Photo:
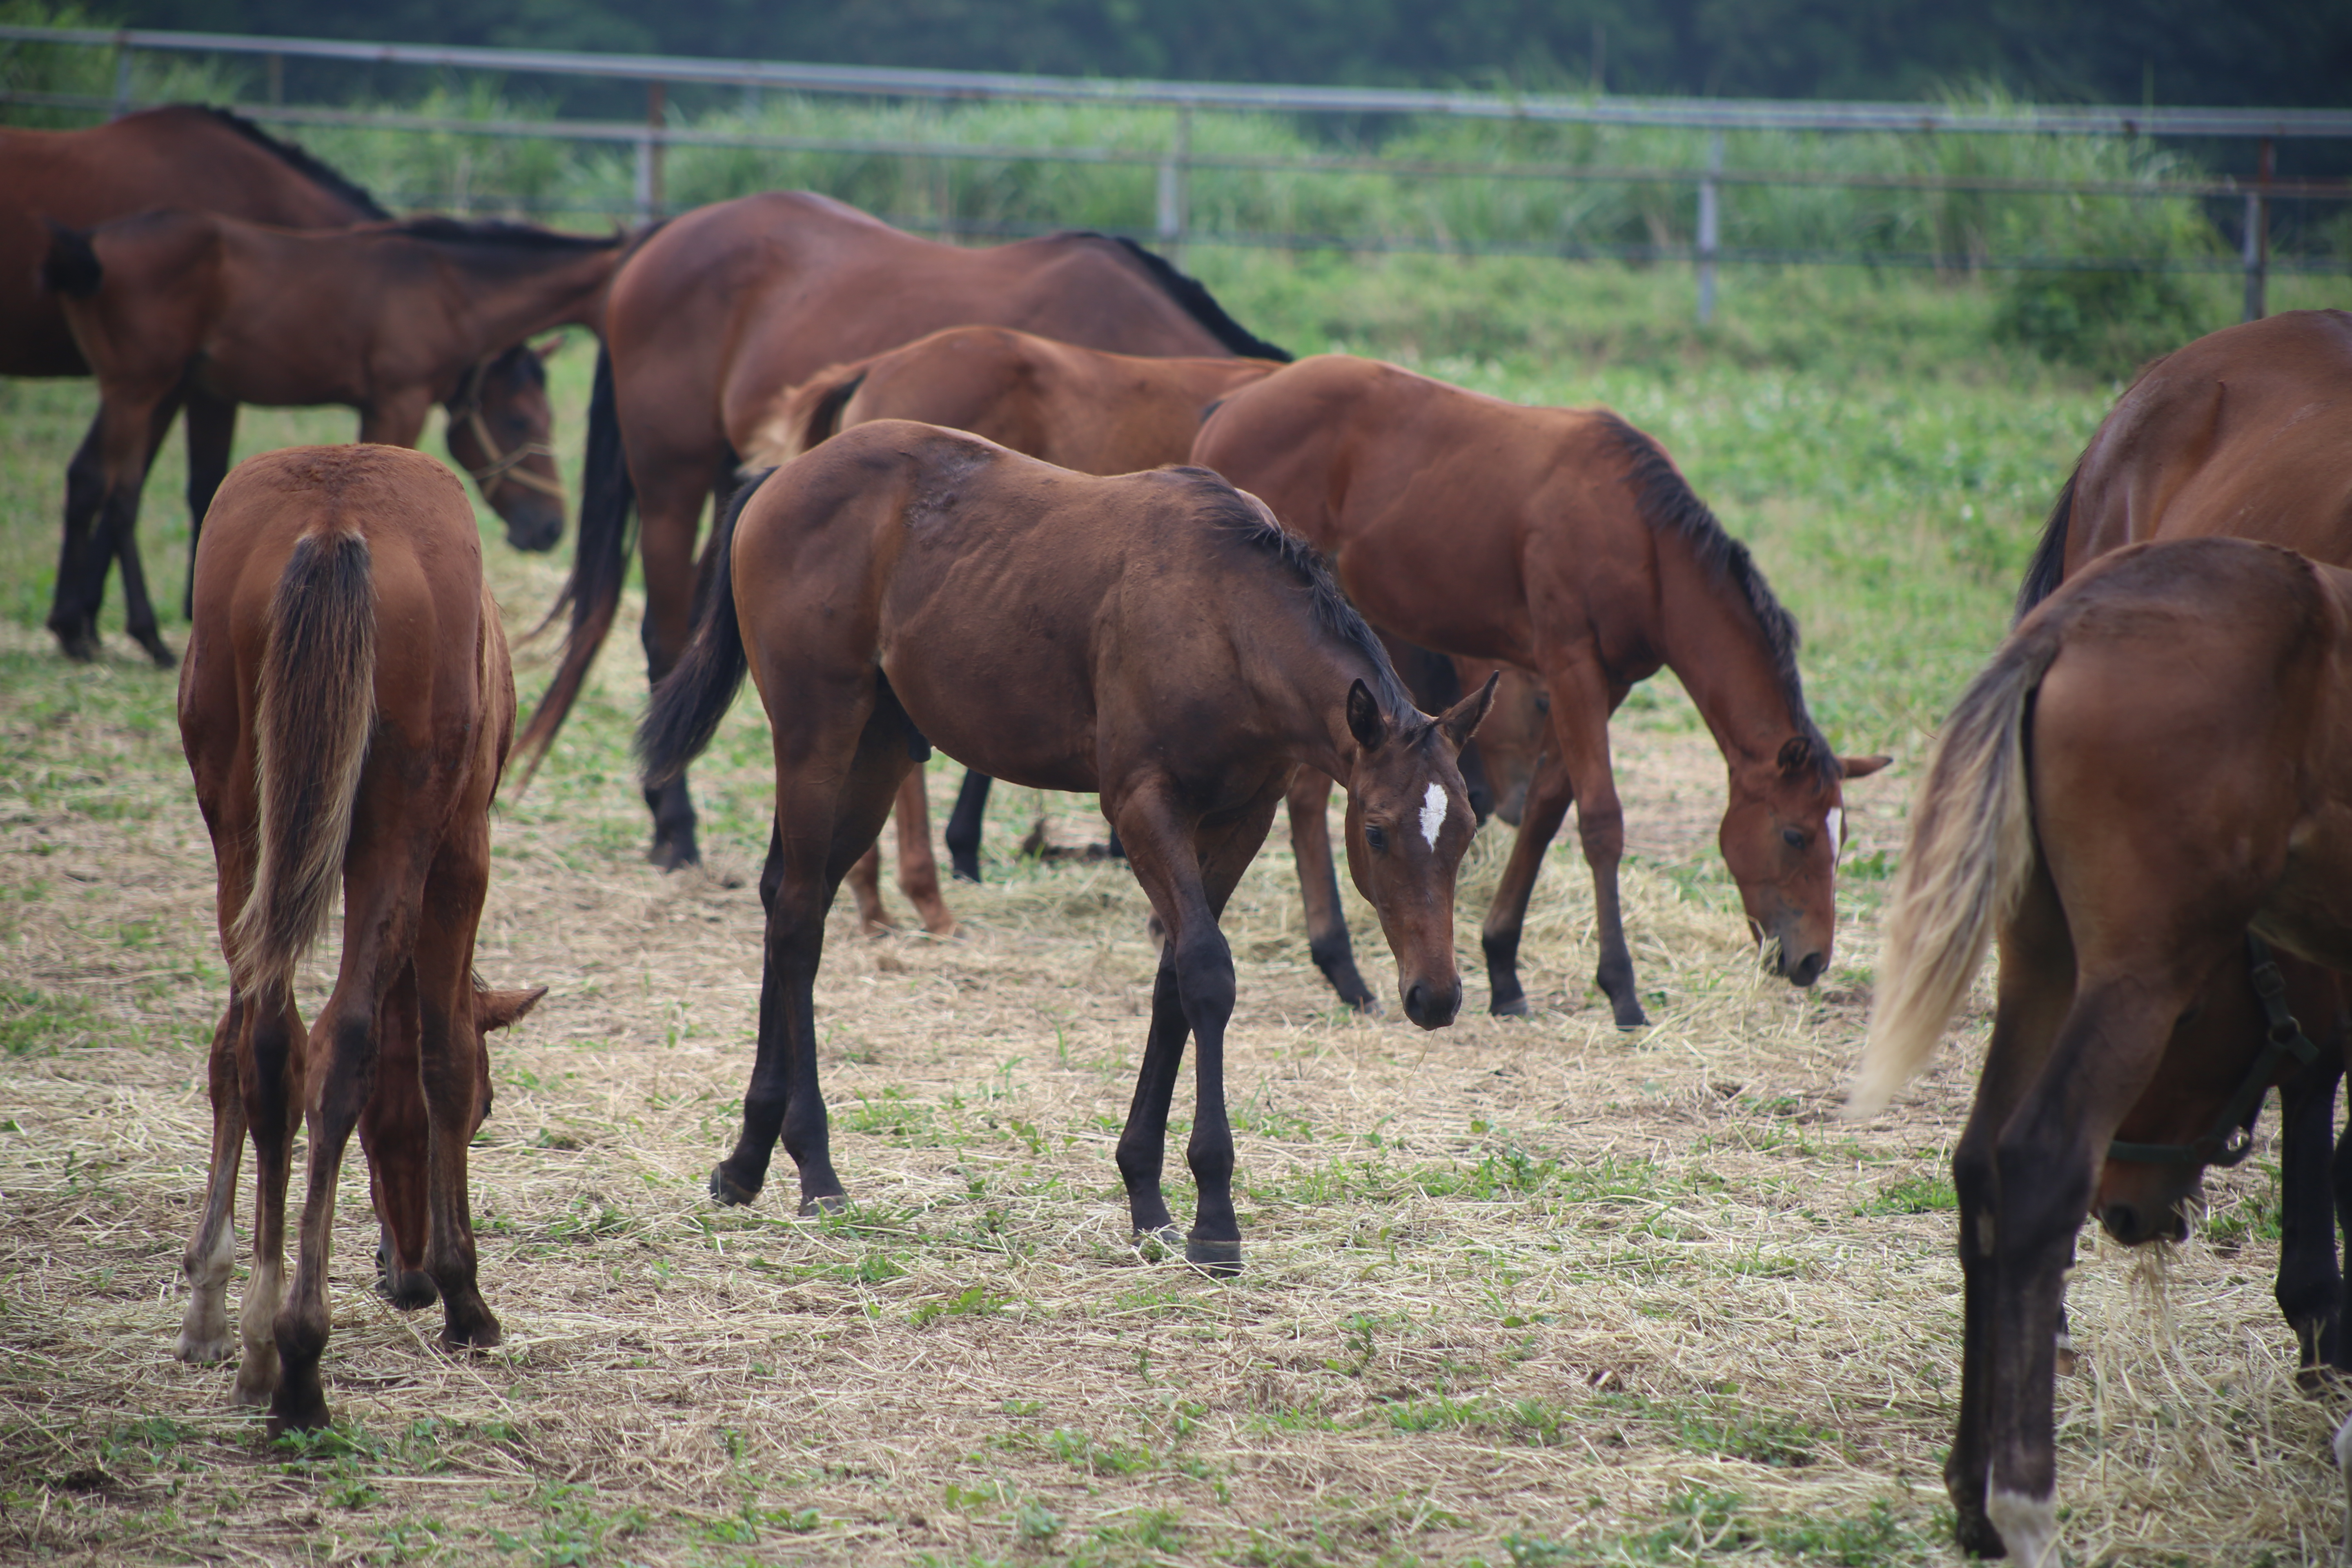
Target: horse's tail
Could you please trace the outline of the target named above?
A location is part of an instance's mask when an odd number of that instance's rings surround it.
[[[103,267],[89,234],[65,226],[53,218],[44,218],[50,238],[39,269],[40,281],[45,289],[71,299],[86,299],[97,293],[103,280]]]
[[[228,932],[229,960],[242,987],[284,983],[331,917],[351,831],[354,804],[375,718],[376,609],[369,546],[360,534],[337,531],[299,538],[271,599],[255,723],[259,789],[258,860],[253,889]]]
[[[2014,910],[2037,861],[2024,739],[2031,698],[2060,649],[2065,626],[2057,618],[2047,618],[2011,637],[1963,695],[1943,730],[1919,794],[1887,929],[1865,1048],[1849,1099],[1850,1115],[1874,1114],[1927,1061],[1971,983],[1997,924]]]
[[[530,636],[537,637],[568,608],[572,617],[556,673],[515,742],[518,791],[526,786],[563,724],[617,612],[632,543],[630,525],[635,498],[619,429],[610,347],[600,347],[590,405],[583,486],[573,568],[553,606]]]
[[[658,787],[677,778],[709,745],[739,690],[749,668],[731,581],[732,545],[742,510],[773,469],[751,476],[728,503],[714,535],[711,568],[690,641],[677,663],[655,689],[638,731],[636,747],[646,787]]]
[[[745,458],[746,478],[753,471],[772,470],[839,433],[845,406],[867,378],[872,361],[829,366],[778,396],[752,436]]]
[[[2047,519],[2043,531],[2018,594],[2012,624],[2022,620],[2027,614],[2057,589],[2062,581],[2076,487],[2083,468],[2080,459],[2060,489]]]

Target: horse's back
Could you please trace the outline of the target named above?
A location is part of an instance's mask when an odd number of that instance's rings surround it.
[[[2330,562],[2352,563],[2352,314],[2324,310],[2290,312],[2210,333],[2150,366],[2126,394],[2095,436],[2077,473],[2066,556],[2073,566],[2124,544],[2151,540],[2224,535],[2282,543]]]

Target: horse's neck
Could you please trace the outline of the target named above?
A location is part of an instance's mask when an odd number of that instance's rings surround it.
[[[601,328],[604,293],[614,267],[616,252],[599,250],[575,253],[556,251],[547,253],[544,265],[516,267],[510,258],[485,258],[473,266],[459,265],[473,283],[464,317],[474,335],[486,340],[477,353],[501,347],[532,332],[568,323]]]
[[[1346,706],[1350,685],[1360,678],[1377,694],[1383,687],[1378,672],[1365,655],[1316,626],[1303,647],[1287,647],[1253,662],[1266,678],[1260,682],[1260,697],[1277,716],[1274,727],[1286,737],[1295,760],[1328,774],[1345,787],[1350,787],[1360,749],[1347,723]]]
[[[1727,761],[1733,763],[1767,761],[1804,725],[1781,679],[1776,650],[1744,589],[1729,574],[1700,560],[1688,542],[1675,534],[1661,533],[1656,552],[1661,575],[1660,620],[1654,632],[1658,658],[1675,673]]]

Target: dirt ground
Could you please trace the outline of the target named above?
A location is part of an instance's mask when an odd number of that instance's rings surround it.
[[[508,1336],[491,1355],[443,1353],[436,1311],[404,1316],[374,1296],[364,1170],[345,1169],[325,1371],[335,1430],[276,1448],[228,1398],[231,1373],[172,1359],[208,1130],[201,1053],[226,992],[210,913],[212,865],[170,719],[170,680],[125,660],[67,671],[33,630],[1,626],[0,745],[0,1559],[92,1561],[1403,1563],[1946,1562],[1940,1466],[1957,1400],[1959,1310],[1947,1161],[1971,1092],[1981,1009],[1888,1116],[1853,1127],[1833,1113],[1861,1034],[1886,862],[1896,850],[1919,738],[1888,736],[1898,767],[1850,791],[1853,846],[1833,971],[1809,994],[1761,978],[1713,843],[1723,765],[1672,689],[1628,709],[1615,731],[1633,840],[1628,920],[1654,1025],[1621,1035],[1591,986],[1591,885],[1570,847],[1554,849],[1523,957],[1534,1017],[1488,1018],[1475,934],[1508,840],[1491,826],[1465,868],[1457,934],[1471,996],[1461,1024],[1439,1034],[1340,1012],[1307,958],[1286,846],[1270,841],[1226,919],[1240,979],[1228,1058],[1247,1270],[1218,1282],[1132,1248],[1110,1154],[1131,1089],[1154,962],[1140,894],[1117,864],[992,865],[986,884],[951,888],[961,934],[864,939],[837,908],[817,996],[836,1162],[856,1202],[845,1217],[795,1223],[785,1163],[754,1207],[718,1208],[703,1183],[733,1138],[756,999],[764,752],[748,693],[696,785],[709,814],[704,871],[652,871],[624,745],[643,680],[623,637],[546,773],[503,810],[478,966],[491,985],[547,984],[546,1003],[493,1049],[497,1107],[472,1154],[483,1288]],[[2275,1187],[2270,1147],[2212,1183],[2206,1232],[2158,1260],[2085,1239],[2071,1298],[2083,1369],[2061,1384],[2062,1497],[2072,1563],[2330,1562],[2343,1494],[2324,1451],[2341,1403],[2295,1392],[2293,1343],[2271,1300]],[[1046,803],[1057,843],[1101,837],[1089,805],[1001,789],[990,836],[1001,858]],[[551,598],[551,574],[498,550],[492,562],[517,631]],[[1350,892],[1364,972],[1393,1000],[1394,965]],[[1191,1086],[1180,1089],[1171,1204],[1190,1212],[1180,1148]],[[307,1012],[331,973],[331,946],[309,965]],[[929,778],[942,809],[960,774],[940,760]]]

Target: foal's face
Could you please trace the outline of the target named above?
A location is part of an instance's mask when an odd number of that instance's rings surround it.
[[[1819,766],[1811,740],[1798,735],[1785,743],[1769,767],[1734,771],[1730,800],[1719,834],[1720,849],[1739,889],[1753,935],[1772,951],[1775,972],[1800,986],[1810,986],[1826,968],[1835,931],[1834,871],[1845,835],[1841,779],[1863,776],[1885,765],[1888,758],[1828,759],[1834,773]]]
[[[498,356],[480,371],[471,416],[464,408],[452,409],[446,436],[452,458],[474,479],[486,501],[507,524],[509,544],[521,551],[550,551],[560,542],[565,522],[561,478],[551,452],[552,414],[547,393],[542,353],[528,345],[517,345]]]
[[[1454,952],[1453,918],[1456,869],[1476,829],[1457,762],[1459,752],[1492,700],[1493,679],[1485,687],[1433,721],[1409,712],[1402,725],[1380,710],[1360,680],[1349,694],[1349,722],[1360,748],[1355,775],[1349,782],[1345,835],[1350,875],[1360,893],[1374,906],[1399,967],[1399,988],[1408,1017],[1425,1029],[1444,1028],[1454,1021],[1462,1002],[1462,984]]]

